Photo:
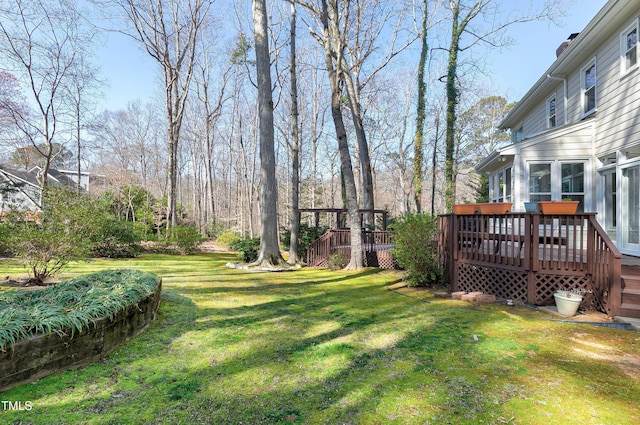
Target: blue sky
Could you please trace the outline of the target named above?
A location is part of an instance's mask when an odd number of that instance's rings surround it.
[[[508,30],[509,35],[516,41],[515,45],[503,50],[490,53],[489,59],[492,64],[491,86],[510,100],[519,100],[544,73],[556,59],[555,51],[560,44],[567,39],[570,34],[581,32],[608,0],[569,0],[570,7],[565,17],[556,25],[546,22],[535,22],[513,25]]]
[[[505,96],[510,100],[519,100],[555,60],[555,50],[572,32],[580,32],[604,5],[607,0],[567,0],[570,5],[567,15],[557,26],[546,22],[534,22],[514,25],[508,28],[508,33],[515,41],[514,45],[499,51],[494,50],[488,53],[489,64],[487,85],[491,87],[495,93]],[[133,42],[123,35],[112,33],[103,48],[98,50],[97,55],[102,67],[102,72],[109,82],[105,90],[104,108],[115,110],[125,108],[128,103],[137,99],[145,102],[156,96],[161,94],[161,82],[157,64]],[[515,0],[502,0],[506,4]]]

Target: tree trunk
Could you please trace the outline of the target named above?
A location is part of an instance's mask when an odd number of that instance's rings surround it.
[[[423,168],[423,161],[424,127],[426,111],[426,92],[425,75],[426,61],[428,52],[427,33],[428,9],[427,0],[423,0],[423,14],[421,40],[421,52],[418,71],[418,98],[416,124],[416,130],[414,146],[414,175],[413,179],[414,193],[414,198],[417,214],[421,213],[421,203],[423,184],[422,172]]]
[[[261,222],[262,226],[260,250],[255,265],[276,265],[284,262],[280,254],[277,224],[277,194],[275,170],[275,157],[273,111],[273,104],[271,88],[270,59],[269,53],[266,0],[252,0],[258,92],[260,146],[261,186]]]
[[[296,49],[295,45],[296,37],[296,11],[295,4],[291,3],[290,53],[291,95],[292,141],[291,144],[291,151],[292,171],[291,182],[292,186],[291,191],[291,231],[290,240],[289,263],[294,264],[298,262],[298,246],[300,222],[299,202],[300,174],[300,162],[299,158],[300,144],[300,137],[298,123],[297,83],[296,68]]]
[[[432,174],[431,197],[431,215],[434,216],[435,214],[435,194],[436,190],[437,166],[437,151],[439,143],[439,137],[440,117],[439,112],[436,114],[435,129],[435,137],[433,146],[432,159]]]
[[[363,122],[362,109],[360,105],[360,97],[357,82],[355,84],[351,75],[346,75],[345,69],[345,84],[350,101],[350,106],[358,148],[360,167],[362,182],[363,204],[364,209],[374,210],[374,200],[373,177],[369,149]],[[365,214],[365,225],[372,225],[370,214]]]
[[[331,88],[331,111],[337,138],[341,163],[341,169],[345,186],[345,198],[349,219],[351,242],[351,258],[346,270],[357,270],[362,268],[363,261],[361,222],[355,181],[349,149],[346,130],[344,125],[342,113],[342,96],[341,85],[343,81],[340,70],[341,57],[344,53],[344,44],[339,38],[338,17],[337,4],[332,1],[330,10],[326,0],[322,0],[322,6],[321,21],[325,31],[324,43],[326,64]],[[334,64],[334,54],[338,56]]]

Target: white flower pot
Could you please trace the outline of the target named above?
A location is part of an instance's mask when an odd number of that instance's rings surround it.
[[[566,291],[559,291],[554,294],[555,301],[557,308],[559,314],[566,317],[571,317],[575,315],[582,301],[582,295],[576,294]]]

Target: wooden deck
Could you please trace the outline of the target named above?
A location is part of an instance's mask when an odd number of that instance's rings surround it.
[[[350,230],[346,229],[334,229],[328,231],[321,237],[309,245],[307,249],[306,264],[310,267],[327,267],[330,257],[335,253],[343,253],[349,260],[351,253],[350,240],[351,242]],[[397,268],[397,264],[391,253],[394,246],[391,233],[387,231],[362,231],[362,238],[364,265],[366,267],[377,267],[387,269]]]
[[[564,287],[588,291],[582,306],[602,311],[613,317],[624,313],[630,317],[640,317],[640,309],[627,308],[636,300],[630,295],[626,296],[627,305],[623,306],[624,282],[622,278],[622,256],[595,219],[595,213],[568,215],[543,215],[536,213],[510,213],[498,215],[445,215],[440,217],[441,238],[438,242],[442,265],[446,268],[452,290],[481,291],[493,294],[500,298],[511,299],[538,305],[553,304],[553,292]],[[638,302],[640,306],[640,279],[638,285]]]

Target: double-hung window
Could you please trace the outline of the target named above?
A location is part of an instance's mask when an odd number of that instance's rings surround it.
[[[633,69],[637,68],[638,64],[638,21],[637,19],[620,34],[621,48],[621,71],[623,75]]]
[[[581,79],[582,99],[583,115],[588,115],[595,111],[596,107],[596,67],[595,58],[581,70]]]
[[[550,98],[548,99],[547,104],[547,126],[548,128],[552,128],[556,127],[556,98],[555,94]]]

